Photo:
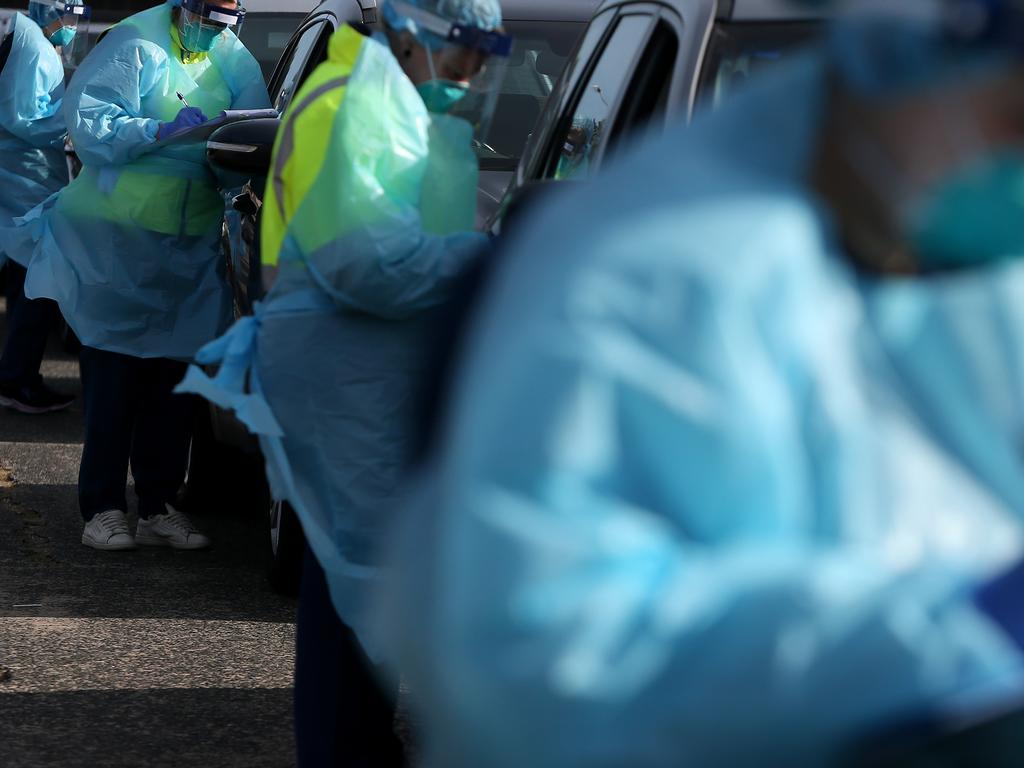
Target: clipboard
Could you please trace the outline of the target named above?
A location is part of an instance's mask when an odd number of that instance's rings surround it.
[[[217,130],[223,126],[242,121],[267,118],[280,118],[278,110],[272,109],[244,110],[226,110],[202,124],[178,133],[155,143],[154,147],[205,142]]]

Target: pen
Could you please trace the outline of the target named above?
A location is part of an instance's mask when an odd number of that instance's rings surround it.
[[[180,91],[176,91],[176,96],[182,103],[187,109],[190,106],[183,96]]]

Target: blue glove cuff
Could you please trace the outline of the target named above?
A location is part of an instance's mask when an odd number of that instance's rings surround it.
[[[1024,561],[1021,561],[1008,571],[983,585],[975,592],[974,599],[976,605],[999,625],[1020,647],[1024,650]]]

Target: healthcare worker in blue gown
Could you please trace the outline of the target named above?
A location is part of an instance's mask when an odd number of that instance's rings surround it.
[[[258,63],[235,36],[245,11],[232,0],[186,0],[179,8],[166,3],[129,17],[112,29],[79,67],[65,97],[65,114],[73,144],[84,166],[81,174],[48,204],[25,217],[37,240],[25,288],[27,296],[53,298],[82,342],[81,365],[86,427],[79,481],[79,503],[85,523],[82,544],[105,550],[134,548],[138,544],[191,549],[206,547],[209,542],[172,503],[185,473],[189,440],[190,401],[173,393],[195,351],[226,328],[230,317],[230,297],[219,246],[224,205],[206,161],[204,142],[175,143],[181,133],[228,108],[263,108],[270,104]],[[139,523],[134,537],[126,525],[126,480],[130,463],[139,500]]]
[[[71,65],[75,52],[81,53],[76,36],[82,20],[88,18],[88,7],[76,2],[30,2],[28,15],[14,14],[12,28],[0,44],[0,265],[6,258],[7,336],[0,359],[0,405],[33,415],[67,408],[75,398],[45,385],[39,371],[49,334],[59,319],[59,310],[52,300],[26,300],[23,289],[31,249],[14,234],[14,221],[58,191],[69,181],[63,140],[67,132],[62,107],[65,83],[64,64]]]
[[[392,521],[414,442],[418,395],[433,334],[435,311],[451,294],[463,269],[480,255],[488,238],[473,231],[478,165],[472,146],[474,131],[485,134],[512,41],[500,31],[501,10],[497,0],[390,0],[381,5],[385,29],[368,38],[345,26],[332,37],[327,58],[295,96],[276,143],[264,207],[261,254],[265,265],[277,267],[277,281],[258,311],[200,353],[199,361],[223,363],[213,381],[194,366],[181,387],[231,409],[259,436],[274,497],[288,501],[299,517],[315,559],[305,578],[299,613],[296,682],[296,726],[300,765],[396,766],[402,760],[393,731],[395,681],[389,707],[380,707],[371,669],[385,661],[367,623],[378,571],[379,546]]]
[[[1024,3],[904,2],[873,5],[885,17],[839,20],[827,44],[754,79],[718,108],[628,154],[588,187],[557,195],[516,231],[469,336],[438,453],[421,482],[398,550],[389,632],[424,713],[426,766],[535,768],[836,765],[848,747],[903,721],[984,711],[1024,692],[1024,197],[1024,34]],[[1019,765],[1020,752],[984,764]],[[973,19],[970,29],[938,22]]]

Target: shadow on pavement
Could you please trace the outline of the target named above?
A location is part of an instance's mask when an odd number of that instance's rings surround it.
[[[265,569],[269,539],[265,504],[257,503],[217,465],[217,493],[193,519],[215,542],[210,551],[182,552],[158,548],[116,553],[98,552],[82,545],[76,489],[83,425],[77,358],[63,349],[56,334],[51,338],[42,372],[49,384],[78,396],[70,410],[34,417],[0,409],[0,665],[11,670],[10,679],[0,682],[0,767],[39,768],[46,766],[293,766],[292,681],[295,601],[271,591]],[[0,297],[0,350],[6,339],[4,302]],[[129,525],[134,528],[134,492],[129,488]]]
[[[4,731],[0,746],[0,762],[7,768],[36,768],[40,766],[87,767],[211,765],[209,757],[216,754],[217,766],[289,766],[294,764],[294,744],[291,713],[291,689],[217,689],[90,690],[73,692],[10,694],[0,695],[0,720]]]
[[[263,517],[239,512],[194,516],[197,525],[213,539],[212,549],[194,552],[147,547],[125,552],[100,552],[81,545],[82,522],[77,509],[77,491],[74,485],[31,485],[0,489],[0,525],[8,533],[0,538],[0,616],[114,617],[127,618],[183,618],[283,622],[294,622],[295,600],[272,592],[266,577],[267,534]],[[129,512],[129,525],[134,528],[135,516]],[[13,608],[25,604],[41,607]]]

